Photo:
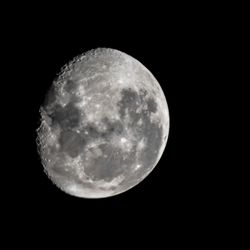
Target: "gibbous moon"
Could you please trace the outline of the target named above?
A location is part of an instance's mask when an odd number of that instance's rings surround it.
[[[150,71],[134,58],[118,50],[105,48],[99,48],[87,52],[75,58],[63,68],[51,86],[40,109],[41,117],[41,124],[37,131],[38,138],[37,143],[39,152],[46,174],[57,187],[68,194],[79,197],[88,198],[100,198],[112,196],[125,192],[138,184],[154,169],[162,155],[166,145],[169,131],[169,115],[167,101],[159,84]]]

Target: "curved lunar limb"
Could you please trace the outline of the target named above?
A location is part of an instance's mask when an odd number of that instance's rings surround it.
[[[46,96],[44,103],[41,108],[41,125],[38,129],[38,147],[45,170],[50,179],[63,191],[74,196],[88,198],[100,198],[112,196],[122,193],[138,184],[154,169],[161,157],[165,148],[169,131],[169,116],[168,107],[165,96],[159,84],[152,74],[138,61],[130,56],[117,50],[104,48],[97,48],[75,58],[63,68],[57,79],[53,83]]]

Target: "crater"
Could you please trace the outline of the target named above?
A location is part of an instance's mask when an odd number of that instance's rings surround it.
[[[62,165],[62,164],[55,163],[51,168],[50,170],[55,174],[62,176],[69,177],[67,178],[72,178],[73,176],[71,171],[69,171],[67,167]]]
[[[43,122],[39,133],[44,133],[41,137],[41,156],[44,160],[43,165],[47,165],[53,181],[67,193],[80,197],[93,198],[106,197],[126,191],[142,180],[154,168],[160,152],[167,140],[167,124],[163,124],[168,118],[167,108],[161,88],[157,81],[149,71],[134,59],[124,53],[115,50],[102,48],[88,52],[75,58],[65,66],[55,82],[49,90],[43,103],[48,109],[41,107]],[[85,175],[89,176],[88,180]]]
[[[78,83],[76,81],[69,79],[65,82],[67,83],[64,85],[64,89],[67,93],[71,94],[77,89]]]

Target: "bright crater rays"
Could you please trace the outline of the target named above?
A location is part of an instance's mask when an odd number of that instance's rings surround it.
[[[41,108],[41,124],[38,130],[38,148],[45,171],[53,183],[63,191],[74,196],[86,198],[100,198],[112,196],[125,192],[138,184],[154,169],[162,155],[167,141],[169,129],[169,116],[167,103],[163,92],[159,84],[152,74],[138,61],[129,55],[114,49],[99,48],[87,52],[77,57],[64,66],[58,77],[53,83],[46,96],[45,101]]]

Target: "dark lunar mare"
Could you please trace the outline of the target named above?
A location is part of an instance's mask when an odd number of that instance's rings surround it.
[[[139,94],[130,88],[124,89],[121,92],[122,97],[118,104],[120,115],[124,120],[126,108],[130,117],[131,121],[129,125],[131,129],[136,132],[136,136],[139,142],[143,137],[146,142],[146,146],[140,155],[139,161],[142,162],[145,167],[144,170],[148,168],[152,168],[153,164],[156,162],[158,155],[162,142],[162,136],[163,134],[162,127],[155,123],[150,121],[150,117],[151,113],[155,113],[157,110],[157,104],[153,98],[146,98],[147,91],[143,89],[139,90]],[[135,112],[138,107],[146,103],[148,108],[139,113]],[[142,125],[138,125],[137,122],[141,119],[142,121]]]
[[[158,107],[153,98],[146,98],[147,91],[143,89],[139,91],[139,94],[130,88],[121,90],[122,99],[117,104],[121,120],[122,121],[112,121],[107,117],[103,117],[102,122],[106,125],[107,130],[103,132],[100,132],[94,123],[89,123],[78,133],[72,130],[79,125],[80,119],[80,111],[75,105],[76,102],[74,98],[64,107],[57,104],[49,114],[52,120],[53,126],[57,125],[63,129],[59,137],[60,151],[64,152],[73,158],[84,152],[84,149],[87,143],[101,137],[107,142],[99,146],[103,153],[109,157],[105,158],[102,155],[94,159],[93,158],[93,163],[85,168],[86,174],[91,176],[93,180],[98,180],[102,179],[106,181],[110,181],[121,174],[126,174],[126,171],[130,171],[130,167],[136,162],[136,148],[137,144],[135,143],[130,153],[125,153],[120,149],[109,144],[109,139],[114,134],[119,135],[124,131],[123,122],[127,110],[130,117],[130,122],[128,126],[134,131],[138,142],[143,138],[146,140],[146,146],[139,156],[139,161],[143,163],[144,167],[141,171],[145,171],[145,169],[150,169],[156,161],[161,146],[162,132],[162,128],[158,125],[150,121],[150,114],[156,112]],[[66,91],[71,92],[75,87],[74,82],[69,82]],[[136,113],[136,109],[142,106],[145,102],[148,108],[139,113]],[[63,169],[55,168],[55,171],[59,171],[61,175],[68,175]],[[52,91],[50,96],[47,101],[47,105],[54,100]],[[139,126],[137,123],[141,119],[143,123]],[[140,170],[136,172],[139,174]]]
[[[73,158],[78,156],[82,152],[83,148],[86,144],[86,140],[80,135],[73,130],[78,127],[81,118],[80,115],[81,115],[80,110],[76,107],[77,99],[72,97],[69,103],[64,107],[59,104],[55,104],[56,98],[58,92],[57,88],[54,83],[49,90],[45,99],[43,107],[45,111],[47,116],[51,119],[51,124],[50,124],[52,128],[57,127],[57,126],[61,128],[61,132],[58,140],[60,147],[60,152],[64,152]],[[75,86],[75,81],[69,81],[68,86]]]
[[[79,154],[83,152],[83,149],[86,144],[86,142],[84,138],[79,134],[73,131],[68,130],[62,131],[59,138],[59,143],[61,147],[61,151],[69,153],[67,154],[73,158],[77,157]]]
[[[125,119],[124,118],[126,114],[126,109],[127,109],[129,113],[134,113],[138,107],[140,107],[141,101],[137,93],[130,88],[126,88],[128,89],[122,89],[121,91],[121,95],[122,97],[120,101],[118,101],[117,105],[119,109],[119,112],[121,119]],[[135,114],[134,114],[134,118],[135,118]]]
[[[65,107],[61,107],[63,106],[57,104],[54,108],[52,114],[51,112],[50,116],[52,119],[52,124],[54,125],[58,124],[61,128],[66,129],[71,129],[75,128],[79,125],[80,119],[80,110],[76,107],[75,106],[73,102],[69,102]]]
[[[90,176],[93,180],[100,180],[111,181],[116,177],[120,175],[125,173],[126,169],[132,165],[134,161],[136,151],[134,150],[129,154],[124,153],[121,149],[118,148],[113,145],[110,145],[108,142],[101,145],[99,145],[99,149],[103,151],[101,152],[108,157],[104,159],[103,155],[100,156],[94,159],[93,158],[93,163],[89,166],[85,166],[85,173]]]
[[[157,111],[157,105],[153,98],[149,97],[151,98],[148,98],[146,102],[147,104],[147,108],[149,112],[154,113]]]
[[[95,124],[90,122],[81,130],[81,132],[88,141],[99,138],[103,138],[104,140],[108,140],[114,135],[112,134],[120,135],[122,132],[124,128],[123,129],[123,124],[119,121],[111,121],[108,117],[104,117],[102,120],[102,122],[106,127],[107,128],[106,131],[100,132]]]
[[[105,158],[102,155],[98,157],[93,160],[93,164],[90,166],[85,167],[85,173],[91,177],[92,179],[97,180],[104,179],[102,180],[109,181],[113,179],[113,178],[122,173],[122,169],[120,167],[121,161],[121,157],[118,150],[114,148],[107,144],[105,144],[100,146],[100,148],[104,154],[105,154],[109,157]]]

